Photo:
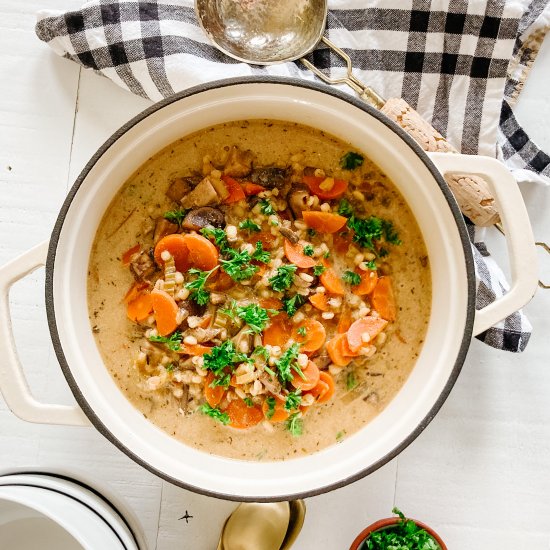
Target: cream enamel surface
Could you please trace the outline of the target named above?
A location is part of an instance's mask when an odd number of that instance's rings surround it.
[[[392,247],[387,261],[382,264],[392,277],[399,311],[397,323],[390,325],[387,342],[372,359],[344,369],[337,379],[337,397],[327,405],[312,408],[304,420],[304,436],[292,437],[281,423],[272,432],[260,425],[245,431],[228,428],[199,413],[181,416],[179,402],[166,392],[147,392],[142,389],[145,378],[132,367],[133,359],[143,341],[143,330],[127,320],[121,298],[133,281],[127,269],[121,266],[120,255],[137,241],[148,242],[151,238],[142,235],[143,228],[151,219],[174,207],[164,194],[172,177],[191,174],[199,169],[205,154],[215,155],[222,147],[237,144],[243,149],[252,149],[258,158],[257,166],[284,163],[296,152],[304,153],[303,165],[322,167],[328,173],[338,169],[340,157],[351,149],[349,145],[309,127],[252,120],[209,128],[173,143],[144,164],[125,184],[109,208],[98,231],[90,261],[89,290],[90,317],[103,360],[122,391],[146,418],[176,438],[205,452],[247,460],[282,460],[315,452],[353,434],[382,410],[402,386],[414,365],[424,339],[430,311],[431,281],[424,244],[417,225],[408,207],[389,181],[367,159],[361,170],[373,184],[382,184],[387,190],[379,190],[380,195],[388,199],[389,207],[379,203],[381,196],[369,210],[370,214],[394,221],[404,245]],[[346,375],[353,369],[364,389],[346,397]]]

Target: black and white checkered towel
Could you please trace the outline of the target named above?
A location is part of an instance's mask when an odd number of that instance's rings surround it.
[[[528,179],[549,183],[550,159],[532,143],[514,118],[512,107],[550,21],[550,0],[355,0],[330,0],[326,35],[351,56],[356,75],[385,97],[403,97],[462,153],[501,156],[520,181]],[[39,12],[36,31],[39,38],[49,44],[55,52],[103,75],[133,93],[156,101],[192,86],[226,77],[265,74],[312,79],[316,78],[299,62],[263,67],[248,65],[227,57],[211,44],[198,25],[191,0],[93,0],[78,10],[64,13],[47,11]],[[488,254],[482,241],[477,243],[472,226],[471,236],[478,280],[477,308],[483,307],[509,289],[503,273]],[[517,312],[478,337],[495,348],[518,352],[525,348],[531,333],[531,325],[522,312]],[[321,46],[307,57],[331,77],[343,76],[345,69],[342,60]]]

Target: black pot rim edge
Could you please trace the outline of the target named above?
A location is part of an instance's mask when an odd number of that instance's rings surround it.
[[[343,487],[372,473],[394,458],[413,442],[428,425],[445,402],[459,375],[471,341],[475,311],[475,274],[470,242],[463,217],[451,192],[441,174],[416,142],[400,127],[377,110],[359,99],[322,84],[299,79],[265,76],[224,79],[196,86],[176,94],[153,105],[134,117],[119,129],[99,148],[86,165],[71,188],[62,206],[51,235],[46,264],[45,295],[47,318],[54,349],[64,375],[77,402],[96,429],[120,450],[134,461],[162,479],[188,490],[210,497],[239,502],[270,502],[292,500],[311,497]],[[428,413],[411,433],[396,447],[375,463],[351,476],[330,484],[307,491],[273,497],[257,496],[243,496],[206,490],[170,476],[142,459],[118,440],[97,416],[84,397],[72,374],[62,348],[55,315],[53,290],[54,268],[57,247],[64,221],[71,204],[82,183],[101,156],[125,133],[151,114],[179,100],[208,90],[238,85],[266,83],[307,88],[339,98],[366,112],[381,122],[395,133],[419,156],[438,184],[447,202],[457,225],[463,249],[467,275],[468,295],[465,328],[458,354],[450,376],[440,395]]]

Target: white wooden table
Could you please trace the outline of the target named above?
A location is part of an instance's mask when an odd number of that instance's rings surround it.
[[[550,548],[550,293],[539,292],[526,310],[536,330],[527,351],[522,356],[499,352],[474,341],[461,375],[449,399],[426,431],[400,456],[369,477],[343,489],[307,501],[308,512],[304,528],[295,549],[345,549],[361,529],[374,520],[387,516],[394,505],[435,527],[453,550],[503,549],[537,549]],[[92,153],[114,130],[149,104],[123,91],[110,82],[55,56],[33,35],[34,13],[46,4],[62,9],[78,5],[74,0],[49,0],[45,2],[0,0],[0,265],[48,237],[66,192]],[[47,466],[83,471],[100,485],[110,485],[126,500],[140,519],[150,550],[184,549],[207,550],[214,548],[220,526],[235,504],[199,496],[165,483],[129,460],[93,429],[31,425],[14,417],[0,397],[0,467]],[[16,285],[11,296],[17,344],[37,397],[69,404],[73,399],[57,364],[49,338],[43,298],[44,274],[40,271]],[[550,105],[547,94],[550,82],[550,45],[547,40],[520,101],[519,118],[540,144],[550,149]],[[527,185],[523,188],[537,239],[550,241],[550,189]],[[490,234],[493,250],[503,258],[502,239]],[[541,254],[541,263],[546,279],[550,279],[550,261]],[[187,512],[194,518],[179,520]]]

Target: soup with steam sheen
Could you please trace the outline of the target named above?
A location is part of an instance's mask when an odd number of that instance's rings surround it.
[[[349,437],[381,412],[405,383],[422,347],[430,312],[431,282],[428,258],[421,233],[408,205],[389,179],[361,152],[339,139],[311,127],[279,121],[247,120],[216,125],[178,140],[145,162],[120,189],[109,207],[97,231],[89,263],[88,292],[90,321],[101,355],[119,389],[146,418],[178,440],[209,453],[247,460],[283,460],[317,451]]]

